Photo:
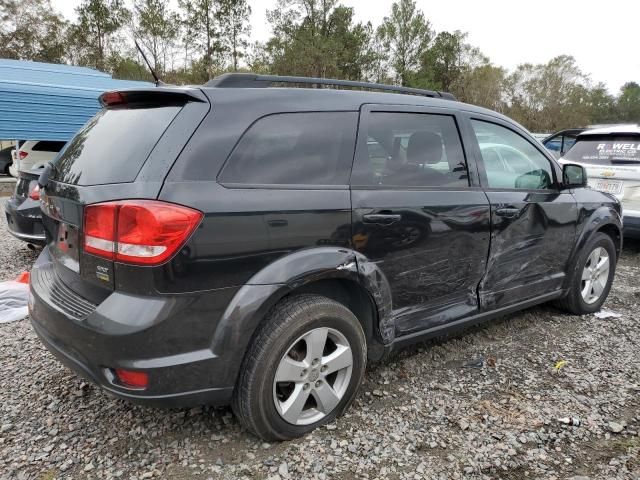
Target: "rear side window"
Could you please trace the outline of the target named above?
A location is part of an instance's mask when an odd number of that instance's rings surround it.
[[[640,137],[634,136],[627,136],[613,137],[609,136],[600,138],[588,136],[587,138],[578,140],[571,149],[566,154],[563,159],[564,160],[597,165],[640,165]]]
[[[132,182],[135,178],[155,145],[181,109],[178,105],[149,108],[104,109],[94,116],[75,136],[56,162],[54,179],[64,183],[82,185],[90,185]]]
[[[256,121],[243,136],[229,158],[218,177],[221,184],[258,185],[347,185],[354,151],[357,121],[357,112],[306,112],[269,115]]]
[[[38,141],[32,148],[33,151],[39,151],[52,152],[56,153],[60,151],[64,146],[66,142],[56,141]]]
[[[461,188],[469,186],[467,167],[460,138],[454,117],[446,115],[416,113],[372,112],[367,120],[367,150],[359,154],[353,171],[352,184],[357,186],[432,187]]]

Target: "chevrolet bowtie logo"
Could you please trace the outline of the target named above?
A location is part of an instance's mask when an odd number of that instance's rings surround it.
[[[601,174],[601,176],[606,177],[611,177],[615,176],[615,172],[613,171],[603,171]]]

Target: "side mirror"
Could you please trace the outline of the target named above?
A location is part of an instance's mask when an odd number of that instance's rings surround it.
[[[588,179],[586,170],[583,166],[575,164],[563,164],[563,186],[567,188],[579,188],[586,187]]]
[[[552,183],[549,173],[542,169],[541,169],[531,171],[516,178],[515,183],[515,188],[520,189],[548,189]]]

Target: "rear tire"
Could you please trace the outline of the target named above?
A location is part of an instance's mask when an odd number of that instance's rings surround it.
[[[569,292],[566,297],[556,302],[557,306],[571,313],[578,315],[590,314],[599,311],[608,296],[614,277],[617,260],[616,249],[611,237],[601,232],[597,232],[585,246],[578,259],[571,274]]]
[[[332,421],[346,410],[353,401],[364,376],[366,361],[366,340],[361,324],[351,311],[342,304],[322,296],[306,294],[287,298],[274,307],[256,333],[245,357],[236,386],[232,403],[233,411],[244,426],[258,436],[267,441],[278,441],[296,438]]]

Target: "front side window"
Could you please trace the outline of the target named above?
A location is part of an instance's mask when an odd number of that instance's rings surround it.
[[[454,117],[447,115],[389,112],[374,112],[369,115],[367,126],[367,147],[365,152],[360,152],[355,164],[352,179],[352,185],[364,186],[431,187],[442,187],[453,188],[468,187],[468,173],[462,145]]]
[[[529,190],[548,189],[552,188],[554,182],[553,171],[549,160],[529,142],[515,132],[496,124],[472,119],[473,128],[478,141],[482,158],[485,168],[489,188],[508,189],[525,189]]]
[[[232,153],[219,176],[219,181],[223,184],[258,185],[347,185],[354,151],[357,122],[357,112],[306,112],[302,113],[277,114],[264,117],[255,122],[244,135]]]

